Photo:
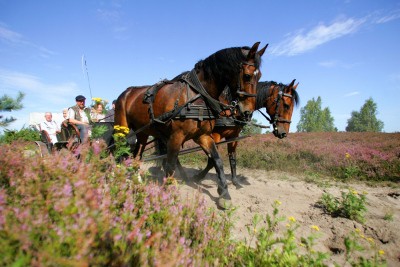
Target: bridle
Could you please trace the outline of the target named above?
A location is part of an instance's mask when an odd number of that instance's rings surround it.
[[[291,122],[291,120],[287,120],[279,116],[278,112],[283,98],[284,96],[286,97],[293,98],[293,96],[284,92],[284,90],[286,86],[282,84],[279,85],[278,94],[276,98],[275,97],[274,103],[276,104],[275,113],[273,118],[270,118],[262,112],[260,111],[261,114],[269,121],[272,126],[273,124],[273,128],[275,131],[277,127],[277,123],[286,123],[290,124]]]
[[[251,84],[252,88],[253,86],[254,88],[255,84],[252,80],[255,80],[248,74],[244,73],[244,69],[243,67],[244,65],[251,66],[256,66],[254,65],[256,64],[245,61],[246,62],[242,62],[239,66],[240,70],[240,74],[238,78],[236,93],[236,96],[241,98],[246,97],[246,98],[251,97],[257,97],[257,94],[254,94],[246,92],[242,90],[241,81],[243,75],[245,79],[245,83]],[[250,118],[245,118],[247,117],[241,109],[239,103],[239,101],[240,100],[236,99],[231,102],[231,106],[233,109],[231,114],[232,114],[236,113],[233,111],[237,110],[240,115],[248,120],[252,119]],[[258,70],[256,70],[254,75],[257,75]]]
[[[251,80],[252,76],[246,73],[243,73],[243,66],[245,65],[252,66],[256,67],[254,63],[246,62],[242,62],[240,65],[240,74],[238,78],[237,89],[236,93],[238,96],[253,97],[257,97],[257,94],[253,94],[242,91],[241,82],[241,78],[244,74],[244,77],[246,77],[246,79],[245,83],[248,83],[252,85],[250,86],[254,86],[254,84]],[[256,70],[255,73],[256,76],[258,71],[258,70]]]

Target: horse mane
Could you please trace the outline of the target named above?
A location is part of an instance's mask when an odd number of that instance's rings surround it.
[[[177,81],[181,79],[182,77],[183,76],[187,74],[188,72],[189,74],[189,71],[185,71],[175,77],[171,80],[169,81]]]
[[[269,94],[271,86],[273,85],[277,85],[277,83],[273,81],[265,81],[261,82],[258,82],[257,86],[257,90],[256,105],[255,109],[258,110],[264,107],[265,100],[266,100]]]
[[[270,89],[274,86],[283,86],[281,85],[288,86],[281,83],[278,84],[277,82],[273,81],[264,81],[262,82],[258,82],[257,87],[256,108],[256,110],[260,109],[264,107],[265,100],[266,100],[270,93]],[[292,90],[293,94],[292,96],[296,107],[297,106],[298,106],[300,102],[300,98],[298,93],[297,90]]]
[[[247,46],[243,47],[238,47],[228,48],[220,50],[203,60],[198,61],[195,65],[195,69],[198,70],[203,69],[204,73],[204,78],[207,80],[214,80],[218,86],[224,88],[227,84],[233,91],[237,85],[237,78],[240,72],[240,66],[247,58],[247,53],[244,53],[243,49],[248,52],[251,48]],[[256,53],[255,63],[255,67],[259,70],[261,63],[261,57]]]

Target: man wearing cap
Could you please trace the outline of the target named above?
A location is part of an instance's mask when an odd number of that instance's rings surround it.
[[[79,95],[75,97],[76,103],[76,105],[69,108],[68,111],[68,116],[69,122],[75,124],[79,130],[80,132],[80,138],[83,143],[87,142],[88,138],[88,134],[90,118],[90,109],[86,107],[85,106],[85,99],[86,99],[83,95]]]

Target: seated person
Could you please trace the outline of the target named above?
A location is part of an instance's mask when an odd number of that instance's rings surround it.
[[[64,108],[63,111],[63,120],[69,119],[68,118],[68,108]]]
[[[75,99],[76,101],[76,105],[69,108],[68,111],[68,118],[69,122],[75,124],[78,129],[79,129],[81,142],[84,143],[88,141],[88,135],[90,127],[89,125],[90,119],[90,109],[86,107],[85,106],[85,102],[86,98],[82,95],[78,95]]]
[[[56,134],[61,132],[58,123],[55,122],[52,118],[52,113],[50,112],[46,112],[44,118],[45,116],[45,121],[41,122],[40,125],[40,130],[45,130],[48,134],[50,138],[51,143],[53,143],[53,144],[58,142]]]
[[[115,104],[117,100],[113,100],[112,104],[112,108],[107,112],[105,119],[106,122],[114,122],[115,106]]]
[[[102,103],[98,102],[97,101],[93,107],[91,114],[91,118],[93,122],[104,122],[105,116],[105,114],[103,112],[103,108],[104,108]]]

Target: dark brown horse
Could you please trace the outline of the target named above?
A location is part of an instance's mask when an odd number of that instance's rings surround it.
[[[217,101],[225,87],[231,88],[230,93],[237,100],[237,104],[243,114],[250,117],[256,106],[255,92],[258,80],[261,76],[260,70],[261,58],[267,46],[257,52],[259,41],[251,47],[239,47],[223,49],[196,63],[192,71],[178,76],[170,81],[162,81],[153,86],[129,87],[119,96],[116,103],[115,118],[115,125],[127,127],[133,131],[137,138],[137,143],[134,148],[134,157],[142,156],[148,137],[153,136],[165,142],[167,149],[167,158],[165,166],[166,176],[172,176],[176,166],[178,153],[185,142],[193,139],[205,152],[212,161],[218,175],[218,189],[219,197],[217,204],[223,208],[230,205],[231,198],[229,194],[222,162],[211,134],[215,123],[215,119],[221,113],[228,113],[233,107]],[[129,133],[128,139],[133,134]]]
[[[296,90],[298,84],[294,85],[295,79],[289,85],[279,84],[272,82],[259,82],[257,86],[257,91],[256,110],[260,110],[265,107],[269,116],[269,118],[262,113],[272,125],[273,129],[273,134],[280,139],[286,137],[289,131],[294,105],[299,103],[299,96]],[[213,130],[212,137],[216,143],[220,142],[224,137],[227,140],[237,138],[243,128],[246,124],[246,121],[232,117],[222,118],[217,119],[216,124]],[[240,187],[236,174],[236,149],[239,142],[235,141],[227,144],[229,158],[231,170],[232,182],[236,187]],[[212,167],[212,163],[209,159],[206,168],[199,173],[194,178],[197,180],[202,180]]]

